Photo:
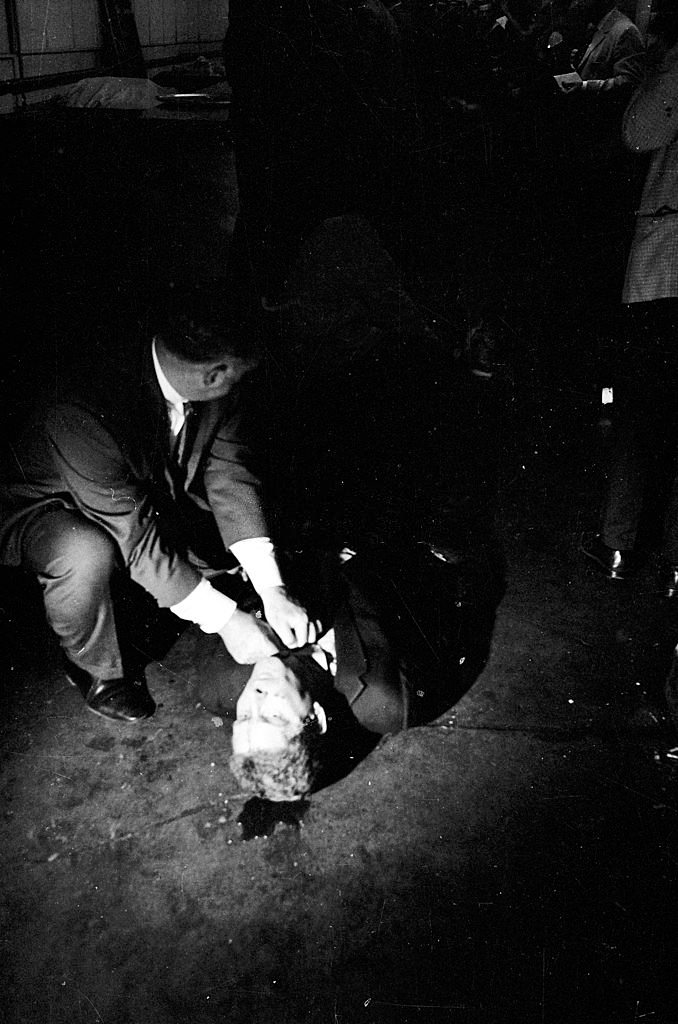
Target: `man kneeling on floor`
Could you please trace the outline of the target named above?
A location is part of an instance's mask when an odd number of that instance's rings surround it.
[[[421,544],[394,563],[381,555],[357,556],[342,566],[343,588],[335,613],[326,618],[334,627],[316,643],[298,651],[282,651],[256,663],[238,699],[232,737],[231,770],[244,791],[275,801],[295,801],[341,777],[376,745],[382,735],[425,723],[443,713],[468,688],[486,658],[496,601],[490,588],[484,593],[469,588],[469,577],[440,551]]]
[[[60,641],[66,676],[81,692],[91,713],[130,724],[148,717],[156,708],[127,637],[120,634],[122,601],[117,599],[122,588],[128,602],[134,584],[180,618],[197,623],[205,633],[217,633],[236,662],[252,663],[284,646],[297,647],[316,640],[316,626],[284,586],[267,521],[260,480],[243,427],[246,377],[259,360],[250,329],[225,315],[218,296],[195,288],[169,295],[140,336],[124,332],[105,341],[80,339],[83,366],[76,359],[70,383],[60,362],[45,399],[13,444],[0,488],[0,564],[23,568],[39,580],[48,623]],[[250,614],[208,582],[219,571],[237,570],[240,564],[260,598],[263,618]]]

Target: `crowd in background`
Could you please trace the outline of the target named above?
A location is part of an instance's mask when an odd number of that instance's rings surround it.
[[[400,2],[246,4],[232,0],[224,56],[234,97],[233,122],[241,206],[234,265],[248,268],[264,309],[277,312],[295,299],[289,293],[289,271],[302,240],[324,218],[357,208],[376,224],[385,244],[406,271],[411,268],[412,236],[401,228],[415,208],[429,243],[446,216],[446,271],[457,283],[458,323],[464,323],[470,368],[478,377],[493,377],[494,336],[512,317],[521,336],[530,335],[530,316],[538,325],[541,363],[561,373],[566,388],[583,366],[591,386],[618,384],[616,472],[609,501],[623,501],[600,535],[582,551],[612,579],[631,573],[647,465],[662,436],[673,439],[671,401],[676,382],[672,335],[676,330],[678,178],[673,114],[678,97],[675,57],[678,15],[670,3],[653,3],[643,32],[615,0],[497,0],[492,3],[450,0],[419,4]],[[678,555],[671,540],[665,590],[670,597],[678,590]],[[663,470],[672,482],[675,447],[672,443]],[[643,402],[627,385],[642,372]],[[648,154],[653,154],[637,220]]]
[[[446,260],[458,280],[459,302],[469,333],[483,322],[510,317],[505,295],[519,289],[520,275],[529,276],[531,314],[541,321],[544,311],[585,305],[597,352],[619,295],[644,165],[621,144],[621,115],[643,73],[644,41],[631,19],[609,0],[497,0],[492,3],[452,0],[423,3],[334,3],[269,5],[231,0],[225,55],[226,74],[233,89],[232,115],[242,213],[236,232],[236,266],[249,265],[265,308],[284,304],[288,269],[302,240],[322,218],[357,209],[375,225],[388,249],[407,273],[416,263],[416,223],[425,249],[442,234]],[[566,87],[560,79],[579,76],[587,80],[583,88]],[[614,22],[602,46],[595,41],[610,21]],[[564,339],[554,338],[554,352]]]

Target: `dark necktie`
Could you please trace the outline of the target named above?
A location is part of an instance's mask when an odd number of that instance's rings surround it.
[[[172,455],[175,462],[180,468],[185,469],[192,448],[192,444],[195,436],[195,429],[197,421],[197,410],[194,404],[188,401],[183,403],[184,417],[184,421],[180,430],[175,439]]]

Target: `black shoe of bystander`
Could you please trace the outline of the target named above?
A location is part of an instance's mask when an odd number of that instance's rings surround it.
[[[609,579],[623,581],[635,572],[637,565],[637,556],[631,551],[611,548],[604,544],[599,534],[589,539],[582,537],[580,544],[580,551],[595,565],[596,569]]]

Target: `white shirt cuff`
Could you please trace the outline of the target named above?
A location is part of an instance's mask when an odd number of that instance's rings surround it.
[[[283,585],[281,574],[276,559],[274,546],[269,537],[257,537],[245,539],[234,543],[229,547],[231,551],[241,565],[257,593],[261,594],[262,590],[271,587],[278,587]]]
[[[237,603],[211,586],[208,580],[203,578],[189,595],[177,604],[171,606],[171,611],[180,618],[196,623],[204,633],[216,633],[225,626],[237,608]]]

